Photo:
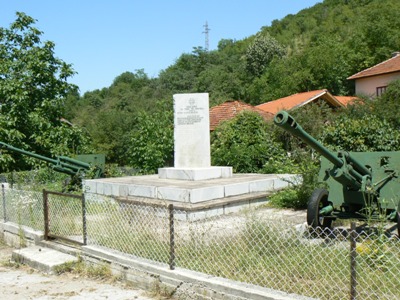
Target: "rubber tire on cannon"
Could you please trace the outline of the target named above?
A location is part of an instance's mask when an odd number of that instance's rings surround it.
[[[307,210],[307,221],[308,225],[314,228],[320,227],[325,228],[330,228],[332,223],[333,219],[320,216],[320,210],[324,207],[330,205],[328,198],[329,192],[325,189],[320,188],[315,190],[312,194],[309,200]]]

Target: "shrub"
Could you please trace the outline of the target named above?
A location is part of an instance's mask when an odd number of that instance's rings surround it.
[[[173,161],[173,118],[172,103],[169,101],[158,101],[158,106],[159,110],[150,114],[146,112],[142,112],[138,114],[136,126],[130,134],[130,139],[127,152],[128,153],[130,166],[136,169],[141,173],[148,174],[155,173],[159,167],[164,167]]]
[[[280,191],[274,194],[270,198],[270,202],[272,206],[285,208],[302,209],[306,209],[308,201],[313,191],[321,184],[317,182],[319,167],[318,161],[309,161],[305,161],[297,166],[296,172],[302,176],[302,183],[294,182],[294,185],[291,187]]]
[[[352,118],[342,114],[335,122],[327,125],[322,136],[323,143],[334,150],[342,150],[358,152],[371,151],[392,151],[400,149],[400,133],[396,130],[385,120],[380,119],[376,116],[372,115],[365,115],[359,118]]]
[[[279,171],[288,171],[291,162],[283,148],[282,144],[275,139],[268,126],[264,120],[256,113],[247,111],[243,111],[234,118],[221,124],[212,134],[211,139],[211,149],[212,165],[232,166],[234,171],[238,173],[273,173]]]

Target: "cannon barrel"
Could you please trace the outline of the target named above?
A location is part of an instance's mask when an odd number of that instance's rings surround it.
[[[303,129],[295,120],[294,118],[285,111],[280,111],[275,115],[274,119],[274,123],[289,132],[293,135],[299,138],[308,145],[329,160],[334,165],[339,168],[343,166],[343,161],[323,146]]]
[[[295,120],[292,116],[285,111],[279,111],[274,118],[274,123],[300,139],[332,163],[336,168],[336,174],[333,175],[337,181],[350,184],[358,189],[365,176],[371,177],[371,171],[354,159],[349,153],[342,151],[337,155],[331,152],[305,131]]]
[[[52,164],[57,164],[58,162],[57,160],[40,155],[35,153],[31,152],[18,148],[12,146],[8,144],[1,142],[0,143],[0,149],[4,149],[10,151],[22,154],[36,158],[40,160],[42,160]]]
[[[70,158],[69,157],[61,156],[56,159],[51,158],[47,157],[31,152],[12,146],[3,142],[0,142],[0,149],[8,150],[9,151],[18,153],[38,159],[46,162],[52,165],[52,167],[55,171],[63,173],[70,175],[75,175],[83,169],[87,171],[90,169],[90,164]]]

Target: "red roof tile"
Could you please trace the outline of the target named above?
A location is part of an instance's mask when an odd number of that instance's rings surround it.
[[[261,104],[255,107],[262,110],[273,114],[274,115],[278,112],[283,109],[288,110],[298,107],[300,107],[304,105],[320,98],[324,99],[329,104],[334,107],[338,107],[345,106],[340,101],[333,96],[325,89],[321,90],[317,90],[301,93],[294,94],[283,98]]]
[[[251,105],[240,101],[228,101],[220,105],[210,108],[210,130],[212,131],[223,121],[228,120],[236,116],[239,112],[247,110],[248,111],[252,111],[256,112],[262,116],[266,120],[273,118],[273,114],[266,112]]]
[[[400,53],[396,53],[393,57],[376,65],[364,70],[357,73],[347,78],[348,80],[379,75],[396,72],[400,72]]]
[[[335,98],[345,106],[349,105],[348,104],[353,102],[357,100],[359,98],[352,96],[334,96]]]

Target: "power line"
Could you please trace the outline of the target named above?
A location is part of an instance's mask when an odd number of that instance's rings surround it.
[[[206,21],[205,25],[202,26],[206,29],[201,33],[204,33],[205,35],[205,50],[208,51],[209,49],[209,31],[211,30],[208,26],[208,22]]]

